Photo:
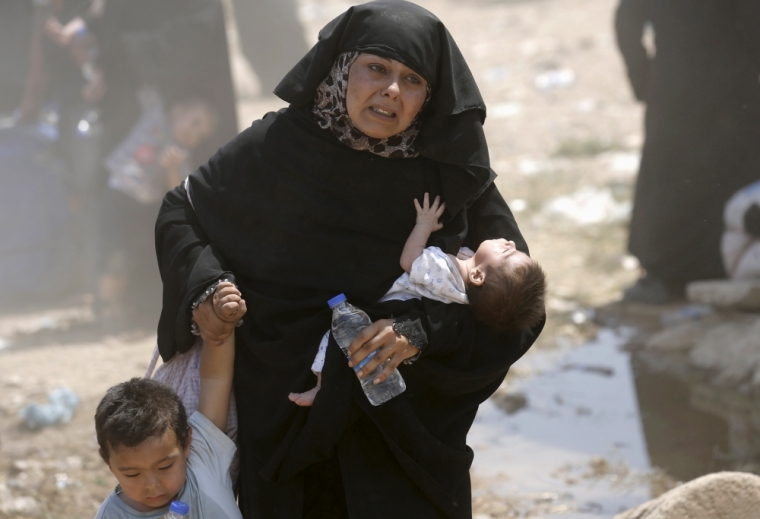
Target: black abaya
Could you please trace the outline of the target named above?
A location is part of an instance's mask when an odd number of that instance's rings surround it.
[[[315,467],[325,467],[327,481],[336,481],[327,500],[336,499],[352,518],[471,517],[469,469],[473,457],[465,439],[480,404],[499,386],[510,365],[531,346],[543,325],[501,336],[478,324],[468,306],[421,300],[374,303],[402,272],[398,258],[417,217],[411,200],[428,192],[447,201],[444,227],[429,240],[449,253],[497,236],[515,240],[519,249],[528,251],[509,209],[493,184],[481,125],[485,110],[465,63],[442,24],[424,10],[404,2],[375,2],[349,10],[323,31],[320,43],[285,79],[277,92],[292,105],[251,125],[189,178],[187,185],[167,194],[157,224],[157,248],[164,285],[164,306],[158,332],[159,349],[165,359],[192,346],[190,305],[209,284],[226,274],[238,284],[250,310],[236,334],[235,392],[238,404],[241,466],[240,503],[245,517],[290,518],[333,516],[314,511],[325,504],[315,497]],[[421,157],[391,160],[348,147],[317,125],[310,112],[309,95],[328,71],[337,53],[357,47],[357,34],[365,49],[393,54],[406,63],[415,62],[435,90],[424,117]],[[399,368],[407,384],[406,392],[381,406],[371,407],[341,351],[331,338],[322,375],[322,387],[312,408],[295,407],[286,396],[313,387],[314,377],[309,369],[320,338],[331,322],[326,300],[342,291],[375,320],[392,316],[410,319],[426,333],[427,345],[417,362]],[[389,19],[397,30],[386,31]]]
[[[616,19],[618,40],[636,97],[647,103],[646,138],[636,192],[628,247],[650,276],[679,291],[690,280],[724,277],[719,247],[723,227],[722,212],[727,199],[739,189],[757,178],[760,162],[760,87],[758,80],[760,68],[760,4],[755,0],[621,0]],[[642,33],[647,22],[653,23],[656,39],[656,56],[650,60],[641,42]]]

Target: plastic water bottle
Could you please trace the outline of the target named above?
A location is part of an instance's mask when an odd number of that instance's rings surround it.
[[[182,519],[186,517],[189,513],[189,505],[186,504],[180,501],[172,501],[169,512],[162,519]]]
[[[359,332],[373,323],[366,313],[350,304],[343,293],[329,300],[328,304],[333,312],[331,330],[336,341],[348,358],[348,348]],[[406,385],[399,371],[395,369],[385,380],[378,384],[374,384],[373,380],[380,374],[389,361],[385,361],[372,372],[360,379],[361,386],[371,404],[376,406],[384,403],[405,391]],[[377,352],[376,349],[358,365],[353,368],[355,372],[363,368]]]

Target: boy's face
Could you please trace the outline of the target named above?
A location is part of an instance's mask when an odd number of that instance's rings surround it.
[[[210,137],[214,130],[211,116],[208,111],[199,105],[192,104],[190,105],[178,105],[172,115],[172,119],[171,123],[173,136],[176,143],[183,148],[187,150],[191,150],[197,147],[201,142]]]
[[[504,266],[504,268],[512,269],[516,265],[532,261],[528,255],[516,249],[514,242],[502,238],[500,239],[486,240],[480,244],[473,258],[474,264],[484,270],[495,267]]]
[[[192,430],[189,431],[187,447],[182,449],[173,430],[169,430],[161,437],[151,437],[135,447],[121,447],[110,454],[108,464],[111,471],[116,477],[123,490],[120,496],[131,507],[142,512],[150,511],[168,506],[178,495],[186,480],[186,462],[192,439]]]

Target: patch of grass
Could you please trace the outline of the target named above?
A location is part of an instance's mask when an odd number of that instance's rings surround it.
[[[569,139],[562,141],[557,149],[552,155],[556,157],[578,158],[585,157],[592,157],[603,153],[621,148],[620,145],[612,141],[594,138],[589,139]]]

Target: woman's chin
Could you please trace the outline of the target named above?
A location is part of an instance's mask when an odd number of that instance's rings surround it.
[[[363,133],[369,137],[379,139],[383,139],[391,137],[397,134],[401,131],[398,127],[398,121],[394,118],[388,118],[373,114],[371,116],[359,121],[353,120],[356,127]]]
[[[359,130],[370,138],[383,139],[391,137],[399,132],[395,131],[395,127],[393,130],[387,129],[380,129],[375,125],[368,127],[363,128],[357,124],[357,127]]]

